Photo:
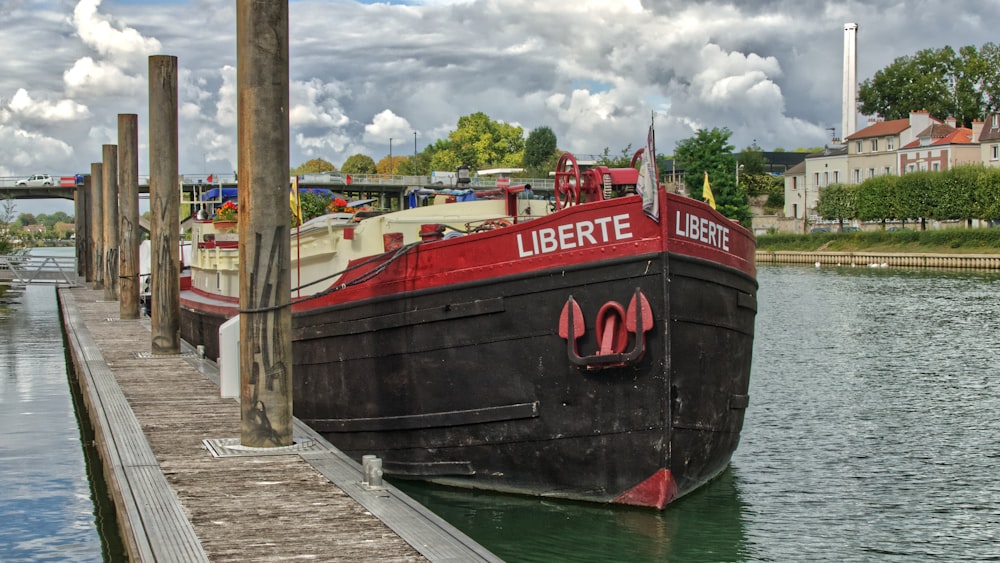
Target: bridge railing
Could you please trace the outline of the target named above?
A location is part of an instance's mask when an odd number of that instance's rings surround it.
[[[72,256],[37,256],[25,253],[14,253],[16,254],[0,255],[0,279],[20,284],[47,284],[75,286],[79,285],[78,276],[76,270],[76,259]]]
[[[393,186],[452,187],[463,187],[452,185],[449,178],[440,179],[430,176],[420,175],[350,174],[340,174],[339,177],[312,179],[302,182],[303,185],[318,186],[349,186],[345,179],[350,175],[352,185],[376,186],[381,185]],[[182,181],[185,186],[201,185],[206,187],[221,186],[235,186],[237,182],[233,175],[217,175],[201,174],[199,175],[182,175]],[[509,184],[531,184],[536,190],[553,190],[553,178],[509,178]],[[471,177],[471,182],[465,186],[472,188],[495,188],[497,184],[497,177]],[[53,188],[73,188],[77,183],[74,175],[57,176],[53,175]],[[0,188],[15,188],[17,183],[25,178],[20,177],[0,177]],[[138,179],[139,186],[148,186],[149,177],[140,175]],[[208,180],[212,175],[212,181]]]

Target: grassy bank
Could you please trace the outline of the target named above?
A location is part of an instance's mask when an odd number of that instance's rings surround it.
[[[833,251],[856,252],[981,254],[1000,254],[1000,229],[952,229],[928,231],[911,230],[907,229],[893,232],[883,231],[844,233],[817,233],[805,235],[787,234],[770,234],[757,237],[757,249],[767,251]]]

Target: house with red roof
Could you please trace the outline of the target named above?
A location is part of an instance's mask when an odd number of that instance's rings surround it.
[[[900,148],[913,142],[917,137],[917,133],[942,122],[934,118],[926,111],[911,111],[909,118],[877,122],[847,137],[846,141],[849,175],[847,182],[860,185],[866,179],[881,175],[900,175],[897,152]]]
[[[933,122],[918,133],[915,139],[901,147],[898,152],[898,170],[903,174],[918,171],[942,171],[962,165],[980,163],[980,148],[974,137],[973,129],[956,126],[955,118],[948,118],[945,123]]]
[[[1000,168],[1000,114],[994,113],[987,117],[979,134],[976,138],[980,145],[980,155],[981,161],[985,166],[993,168]]]

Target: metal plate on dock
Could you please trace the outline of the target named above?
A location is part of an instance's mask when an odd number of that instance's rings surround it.
[[[311,439],[296,440],[291,446],[273,447],[254,447],[241,445],[240,438],[218,438],[201,440],[208,451],[215,457],[259,456],[294,455],[315,449],[316,443]]]
[[[132,357],[135,359],[155,359],[178,358],[190,358],[192,357],[197,358],[198,356],[197,352],[186,352],[174,354],[154,354],[150,352],[132,352]]]

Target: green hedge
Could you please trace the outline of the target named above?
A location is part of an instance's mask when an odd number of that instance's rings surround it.
[[[814,251],[825,245],[829,247],[836,245],[832,250],[837,250],[848,247],[860,250],[877,247],[882,248],[899,246],[901,251],[913,251],[914,246],[928,247],[927,252],[950,249],[980,250],[986,252],[995,251],[1000,253],[1000,228],[976,229],[950,229],[921,231],[908,228],[891,232],[882,230],[851,233],[817,233],[805,235],[783,233],[767,234],[757,237],[757,249],[779,251]]]

